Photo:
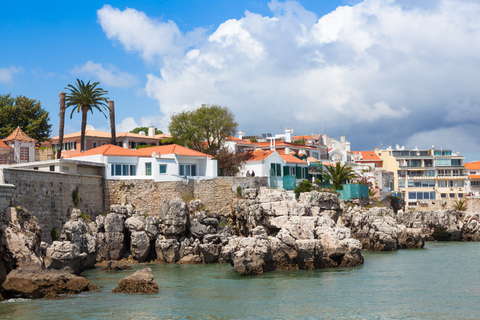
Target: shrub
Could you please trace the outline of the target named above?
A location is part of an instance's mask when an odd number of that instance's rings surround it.
[[[300,193],[307,192],[309,192],[313,190],[313,185],[307,180],[303,180],[294,190],[295,194],[295,198],[298,200]]]
[[[83,212],[81,212],[81,218],[86,222],[90,222],[90,215],[86,214]]]
[[[236,192],[238,197],[242,197],[242,190],[241,186],[237,186],[237,192]]]
[[[53,227],[50,233],[52,240],[53,241],[57,241],[60,237],[59,231],[55,228],[57,227]]]
[[[78,209],[79,203],[79,194],[78,187],[76,187],[72,192],[71,196],[73,203],[76,209],[77,207]]]

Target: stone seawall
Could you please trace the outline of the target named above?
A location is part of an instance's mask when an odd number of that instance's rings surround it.
[[[208,210],[224,215],[230,215],[233,211],[234,206],[237,198],[236,191],[237,187],[245,185],[250,181],[257,181],[259,187],[264,186],[268,183],[267,178],[225,177],[221,177],[214,179],[197,181],[191,180],[187,182],[155,182],[151,180],[112,180],[106,181],[105,194],[106,211],[111,204],[130,204],[134,206],[137,211],[148,214],[154,214],[160,212],[161,201],[181,198],[188,201],[194,199],[200,199]]]
[[[42,241],[51,242],[51,238],[50,234],[53,227],[60,231],[65,223],[70,219],[70,210],[74,205],[72,198],[72,194],[74,190],[78,190],[78,205],[82,212],[90,215],[92,219],[96,216],[104,212],[104,203],[103,178],[99,176],[92,176],[20,169],[3,169],[4,182],[15,186],[12,192],[8,205],[19,206],[23,206],[38,219],[38,223],[42,229]],[[0,195],[0,209],[5,210],[3,201]]]
[[[11,206],[11,202],[13,197],[13,193],[15,190],[15,186],[11,185],[4,185],[0,184],[0,213],[1,215],[5,211],[7,207]]]

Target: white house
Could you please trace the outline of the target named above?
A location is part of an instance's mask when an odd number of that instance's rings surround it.
[[[158,181],[179,181],[193,179],[199,180],[208,179],[212,179],[217,177],[217,162],[209,155],[177,145],[171,145],[143,148],[137,150],[127,149],[121,147],[108,144],[84,152],[71,157],[79,160],[105,164],[105,179],[110,180],[151,179]]]
[[[269,186],[272,188],[287,189],[293,189],[295,185],[304,179],[309,179],[308,168],[308,163],[299,159],[291,154],[286,154],[278,150],[257,150],[253,152],[253,157],[244,164],[239,174],[244,177],[247,173],[251,174],[254,172],[256,176],[269,177]]]

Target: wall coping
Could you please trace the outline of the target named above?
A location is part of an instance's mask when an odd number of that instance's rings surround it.
[[[17,188],[16,187],[15,185],[11,184],[0,184],[0,188],[13,189]]]
[[[43,171],[30,169],[10,168],[4,168],[2,169],[9,171],[7,170],[15,171],[26,172],[33,173],[31,172],[45,174],[64,175],[72,176],[85,177],[102,178],[103,180],[103,176],[101,175],[90,175],[86,174],[70,173],[61,172],[47,171]]]

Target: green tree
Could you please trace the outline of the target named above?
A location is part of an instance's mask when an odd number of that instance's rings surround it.
[[[295,198],[298,200],[300,193],[309,192],[313,190],[314,188],[314,187],[309,181],[304,179],[298,186],[296,186],[294,190],[295,194]]]
[[[107,91],[97,87],[99,82],[90,83],[90,80],[85,84],[82,80],[76,79],[76,86],[69,84],[67,88],[70,92],[66,96],[66,108],[73,107],[70,118],[72,118],[74,112],[82,113],[81,134],[81,150],[85,152],[85,135],[87,120],[87,115],[89,111],[93,113],[94,108],[99,111],[107,118],[107,117],[103,110],[109,110],[108,106],[108,98],[103,95],[109,94]]]
[[[41,142],[47,140],[50,135],[52,125],[50,123],[49,113],[42,108],[40,102],[34,99],[29,99],[22,96],[12,97],[11,94],[0,95],[0,138],[4,138],[11,134],[19,126],[28,136]]]
[[[343,190],[343,185],[346,181],[351,180],[357,177],[356,173],[349,167],[346,166],[346,164],[342,165],[338,161],[335,166],[324,166],[324,177],[328,179],[332,183],[335,190]]]
[[[173,115],[169,126],[169,130],[173,137],[181,140],[190,148],[200,151],[206,152],[210,154],[215,154],[218,149],[222,146],[226,138],[235,134],[238,125],[232,112],[226,107],[215,105],[209,105],[203,104],[194,111],[185,111]]]
[[[136,127],[136,128],[130,131],[130,133],[134,133],[137,134],[141,131],[144,131],[147,135],[148,133],[148,131],[149,127]],[[164,132],[160,130],[159,131],[156,127],[155,130],[155,134],[158,135],[156,134],[161,134]]]

